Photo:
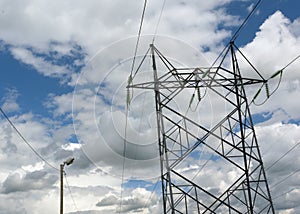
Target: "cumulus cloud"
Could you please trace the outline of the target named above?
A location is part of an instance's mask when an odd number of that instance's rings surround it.
[[[259,71],[266,79],[270,77],[279,70],[283,68],[299,54],[298,49],[300,45],[300,36],[295,32],[294,27],[298,23],[297,19],[293,21],[289,20],[279,10],[272,15],[260,26],[260,30],[256,33],[256,37],[249,43],[243,47],[241,49],[248,58],[256,67]],[[293,119],[299,119],[298,108],[298,104],[295,98],[299,96],[300,91],[299,86],[300,81],[296,71],[300,69],[300,65],[298,60],[293,63],[284,70],[281,82],[279,76],[269,80],[269,90],[271,94],[276,88],[278,84],[280,84],[279,88],[273,96],[265,103],[263,107],[253,108],[254,112],[261,111],[273,112],[277,119],[287,122]],[[264,87],[256,100],[256,103],[263,103],[267,98],[267,93],[265,87]],[[282,105],[283,99],[286,105]]]
[[[109,206],[117,204],[119,202],[117,197],[114,195],[109,195],[105,197],[99,201],[96,205],[97,206]]]
[[[137,188],[131,191],[127,190],[126,195],[123,199],[122,197],[122,204],[120,198],[114,195],[110,194],[107,195],[102,198],[96,205],[96,206],[101,207],[116,207],[117,205],[117,210],[112,210],[112,212],[117,213],[120,211],[122,213],[149,213],[152,208],[153,210],[153,206],[157,206],[157,197],[155,194],[151,196],[151,192],[143,188]]]
[[[57,166],[67,157],[74,156],[76,161],[67,170],[70,185],[79,209],[78,213],[110,213],[118,211],[123,157],[124,135],[125,109],[127,92],[125,88],[136,38],[123,39],[136,34],[142,3],[121,1],[110,2],[106,1],[73,2],[11,1],[5,0],[0,3],[1,9],[0,35],[1,43],[7,45],[14,58],[32,67],[39,73],[48,77],[58,77],[66,85],[76,88],[74,93],[50,94],[44,104],[54,117],[45,122],[46,118],[37,118],[30,113],[13,117],[15,123],[39,152]],[[200,1],[194,0],[189,2],[175,1],[169,2],[166,6],[159,27],[159,33],[166,36],[157,36],[156,43],[169,58],[177,65],[209,65],[223,46],[223,41],[231,35],[230,27],[237,26],[240,22],[239,17],[232,16],[223,8],[231,0]],[[32,209],[42,212],[39,207],[34,207],[16,196],[19,192],[33,198],[29,191],[54,190],[38,201],[54,213],[56,209],[58,188],[54,187],[57,180],[57,172],[33,171],[37,158],[29,155],[25,145],[16,144],[21,141],[6,124],[0,130],[1,139],[6,143],[0,145],[4,153],[0,155],[1,165],[7,171],[0,174],[2,182],[0,208],[7,213],[25,213]],[[286,124],[292,119],[299,119],[298,109],[299,77],[295,71],[300,67],[295,63],[285,73],[280,89],[263,107],[252,109],[258,114],[266,112],[272,115],[271,119],[257,127],[258,135],[266,168],[298,142],[299,125]],[[267,78],[298,54],[299,40],[299,19],[291,21],[278,11],[264,22],[253,41],[240,48]],[[133,146],[126,156],[124,176],[125,180],[138,177],[147,178],[159,174],[159,160],[155,158],[155,148],[140,150],[156,144],[156,125],[154,109],[149,97],[143,93],[134,93],[128,123],[128,139]],[[275,200],[276,209],[297,214],[299,197],[298,173],[276,187],[275,183],[296,171],[299,164],[299,149],[296,149],[267,171],[271,190],[274,196],[283,195]],[[143,188],[129,189],[125,188],[122,211],[128,213],[161,213],[157,192],[150,198],[150,191]],[[219,161],[215,160],[209,163],[207,168],[198,174],[197,179],[204,179],[207,188],[217,187],[223,189],[236,176],[236,172],[226,165],[219,171]],[[147,8],[142,34],[153,34],[159,15],[160,1],[149,1]],[[192,178],[210,154],[205,150],[199,160],[193,157],[180,166],[180,170]],[[11,113],[20,110],[17,91],[12,90],[2,100],[4,109]],[[138,55],[143,55],[152,36],[142,37]],[[73,117],[75,131],[80,147],[70,146],[74,130],[69,121]],[[189,103],[190,95],[181,97],[175,107],[182,108],[181,103]],[[13,163],[7,158],[10,153],[15,153],[20,161]],[[18,172],[7,174],[20,167],[28,169],[26,174]],[[1,201],[18,204],[18,208],[13,210]],[[70,213],[75,213],[72,203],[68,203],[65,208]],[[211,108],[203,108],[207,118],[212,112]],[[217,106],[213,111],[217,112],[225,106]],[[146,73],[137,78],[149,78]],[[151,70],[150,62],[148,67],[142,69]],[[205,118],[205,123],[212,122]],[[247,8],[252,10],[253,4]],[[72,201],[69,195],[67,201]],[[48,166],[42,165],[43,170]]]
[[[5,43],[12,46],[10,50],[15,58],[27,64],[31,65],[38,71],[47,76],[61,76],[71,71],[69,67],[52,63],[58,55],[68,55],[74,51],[74,43],[80,48],[79,53],[72,62],[81,64],[84,60],[86,53],[88,58],[92,57],[98,50],[113,42],[136,34],[142,3],[131,2],[125,3],[122,1],[111,3],[94,1],[87,3],[50,3],[30,1],[26,3],[12,2],[2,1],[1,6],[2,10],[0,26],[2,30],[0,37]],[[167,5],[165,11],[164,15],[168,19],[162,19],[159,28],[161,34],[168,35],[172,35],[176,34],[178,38],[189,42],[194,45],[200,46],[213,47],[218,46],[222,40],[230,35],[230,31],[218,29],[218,26],[223,23],[236,25],[235,18],[231,16],[221,9],[213,10],[227,4],[231,1],[225,0],[223,1],[212,1],[200,4],[196,1],[182,4],[178,1]],[[149,2],[147,9],[143,31],[144,34],[153,34],[159,15],[157,8],[161,7],[161,4],[157,2]],[[19,21],[14,21],[17,16]],[[56,56],[52,56],[54,50]],[[47,60],[51,56],[51,61]]]
[[[57,176],[51,175],[44,171],[36,171],[34,172],[28,173],[24,176],[19,175],[21,174],[16,173],[8,176],[4,182],[3,181],[2,189],[2,193],[6,194],[11,193],[17,192],[21,192],[33,190],[40,190],[44,189],[53,188],[53,184],[58,180]]]
[[[299,200],[299,195],[296,194],[300,187],[299,183],[296,181],[299,177],[299,166],[300,162],[299,155],[300,148],[299,147],[299,142],[300,137],[299,132],[299,126],[295,124],[288,124],[277,123],[270,125],[265,125],[257,126],[256,128],[259,139],[262,154],[267,174],[269,180],[269,184],[271,192],[274,198],[275,207],[281,210],[283,206],[287,209],[297,209],[297,205],[292,201],[294,200],[289,200],[290,192],[294,191],[295,192],[294,196]]]
[[[46,60],[41,57],[34,56],[34,54],[29,50],[22,48],[11,48],[11,52],[16,59],[21,61],[26,64],[33,66],[35,70],[36,70],[42,73],[46,76],[51,76],[57,74],[64,74],[68,73],[68,70],[67,69],[60,66],[54,65],[49,62],[45,61]]]
[[[297,19],[293,22],[286,18],[279,10],[272,15],[260,26],[260,30],[256,33],[256,37],[248,44],[244,47],[242,49],[256,66],[257,66],[264,75],[269,76],[279,69],[283,68],[284,66],[298,55],[298,48],[300,40],[298,35],[294,31],[294,25],[297,25]],[[286,74],[288,79],[297,78],[296,73],[291,71]],[[288,69],[291,70],[297,68],[297,64]],[[259,51],[255,51],[260,47]]]
[[[18,149],[17,148],[17,147],[12,140],[12,131],[13,133],[12,127],[8,126],[5,126],[3,130],[4,133],[7,133],[5,134],[3,134],[4,138],[3,140],[4,144],[7,144],[1,148],[4,153],[7,154],[16,153]]]
[[[40,160],[34,154],[32,150],[30,150],[26,144],[22,139],[10,125],[7,121],[2,119],[0,122],[1,124],[0,132],[1,134],[1,139],[3,140],[3,144],[1,144],[1,148],[4,152],[1,156],[1,164],[2,168],[9,170],[14,168],[13,172],[17,168],[28,165],[35,165],[35,162]],[[36,151],[40,152],[39,148],[40,149],[47,146],[47,145],[51,144],[51,139],[45,123],[44,125],[41,121],[38,121],[36,117],[31,114],[20,114],[10,118],[10,119],[27,140]],[[12,161],[14,156],[19,161]]]

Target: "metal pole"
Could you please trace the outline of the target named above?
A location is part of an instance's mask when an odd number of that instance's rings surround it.
[[[63,176],[64,164],[60,164],[60,214],[63,214]]]

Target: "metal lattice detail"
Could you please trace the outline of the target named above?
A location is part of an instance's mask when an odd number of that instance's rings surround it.
[[[220,66],[207,68],[177,68],[152,45],[150,46],[154,80],[137,83],[133,83],[127,87],[154,90],[155,96],[159,150],[161,160],[161,179],[163,195],[163,203],[164,213],[274,213],[274,210],[262,161],[246,94],[245,89],[246,85],[262,84],[266,81],[257,73],[258,78],[245,78],[241,75],[235,52],[236,48],[232,42],[224,56],[230,56],[230,69],[223,67],[224,59]],[[185,90],[194,90],[198,92],[198,98],[201,103],[200,90],[206,90],[226,103],[226,110],[216,123],[209,126],[201,124],[175,108],[172,104],[172,100],[181,94]],[[216,163],[225,165],[234,170],[236,176],[222,188],[213,188],[205,183],[195,174],[186,173],[182,169],[183,161],[195,158],[192,154],[200,149],[206,148],[212,155],[207,160],[214,159]],[[166,71],[159,75],[158,68]]]

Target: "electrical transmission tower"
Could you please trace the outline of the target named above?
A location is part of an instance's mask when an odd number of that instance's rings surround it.
[[[163,207],[164,213],[232,213],[274,213],[272,201],[249,107],[252,100],[248,100],[245,89],[257,84],[263,85],[266,81],[232,42],[221,56],[219,66],[204,68],[179,68],[174,66],[155,46],[151,45],[146,55],[151,57],[153,72],[153,79],[148,81],[142,78],[138,80],[132,77],[128,88],[143,89],[154,89],[158,136],[158,141],[161,170],[161,180],[163,199]],[[223,114],[216,112],[214,117],[218,119],[209,124],[198,122],[194,116],[190,117],[188,113],[177,108],[173,101],[176,97],[180,97],[186,91],[192,92],[189,108],[194,101],[204,102],[208,95],[212,98],[212,106],[215,100],[221,100],[224,104]],[[247,71],[249,77],[243,76],[236,56],[240,56],[244,63],[248,65],[251,72]],[[192,173],[189,169],[193,164],[201,162]],[[213,176],[208,167],[210,163],[215,170]],[[195,109],[200,116],[202,110]],[[143,58],[141,64],[145,63]]]

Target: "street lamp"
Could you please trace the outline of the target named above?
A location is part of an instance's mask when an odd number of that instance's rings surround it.
[[[61,164],[60,165],[60,214],[63,214],[63,178],[64,166],[67,165],[67,166],[72,164],[74,160],[73,156],[72,158],[69,158]]]

